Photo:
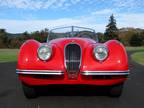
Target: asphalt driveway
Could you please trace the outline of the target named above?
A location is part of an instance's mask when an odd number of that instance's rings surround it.
[[[46,87],[44,91],[40,91],[41,95],[41,96],[35,99],[30,99],[30,100],[25,98],[21,88],[20,82],[19,82],[15,73],[16,65],[16,63],[0,63],[0,108],[144,108],[144,66],[137,64],[134,62],[130,60],[129,62],[131,73],[130,77],[126,82],[124,88],[123,95],[119,98],[112,98],[102,95],[105,93],[100,91],[94,91],[96,90],[92,88],[94,87],[84,87],[86,86],[78,87],[74,86],[74,87],[61,86],[55,87]]]

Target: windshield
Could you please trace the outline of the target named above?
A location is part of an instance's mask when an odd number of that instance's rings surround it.
[[[95,35],[95,31],[93,29],[81,27],[71,26],[69,27],[64,27],[53,29],[51,30],[47,40],[49,40],[47,41],[59,38],[69,38],[73,37],[86,38],[90,38],[97,41],[97,37]]]

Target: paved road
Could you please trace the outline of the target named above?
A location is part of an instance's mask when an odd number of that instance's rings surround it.
[[[144,108],[144,66],[137,64],[130,60],[130,67],[131,73],[130,77],[126,83],[125,83],[123,95],[119,98],[112,98],[105,96],[101,95],[104,93],[100,92],[100,96],[98,90],[96,94],[92,87],[87,87],[87,89],[82,89],[85,87],[74,87],[76,88],[70,87],[52,87],[48,88],[48,86],[45,91],[42,91],[41,96],[35,99],[31,99],[31,100],[25,98],[22,91],[20,83],[17,78],[15,74],[16,63],[1,63],[0,66],[0,108]]]

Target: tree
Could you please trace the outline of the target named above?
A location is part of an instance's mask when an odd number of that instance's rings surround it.
[[[142,41],[142,45],[144,45],[144,30],[140,33]]]
[[[0,29],[0,47],[3,48],[7,46],[7,38],[8,40],[7,34],[5,30],[6,29]]]
[[[44,29],[44,30],[32,32],[30,35],[32,38],[40,42],[46,42],[49,32],[48,29]]]
[[[116,21],[113,15],[113,13],[110,17],[108,25],[106,26],[106,30],[104,34],[105,38],[105,40],[116,39],[118,40],[119,39],[118,36],[118,30],[116,26]]]
[[[140,33],[137,33],[133,34],[133,35],[130,41],[130,45],[133,46],[141,46],[143,43],[142,37],[141,37]]]
[[[99,42],[104,42],[105,41],[104,36],[104,34],[100,32],[96,33],[97,37],[98,35]]]
[[[9,46],[7,47],[12,48],[21,48],[19,47],[23,44],[22,43],[19,39],[19,37],[14,37],[13,39],[12,37],[9,41]]]
[[[134,35],[137,33],[135,30],[130,30],[132,29],[126,31],[120,32],[119,33],[119,38],[122,43],[127,46],[130,46],[130,43],[131,39],[133,36]]]

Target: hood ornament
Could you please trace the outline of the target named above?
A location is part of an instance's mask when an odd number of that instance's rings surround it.
[[[75,43],[75,40],[72,40],[71,43]]]

